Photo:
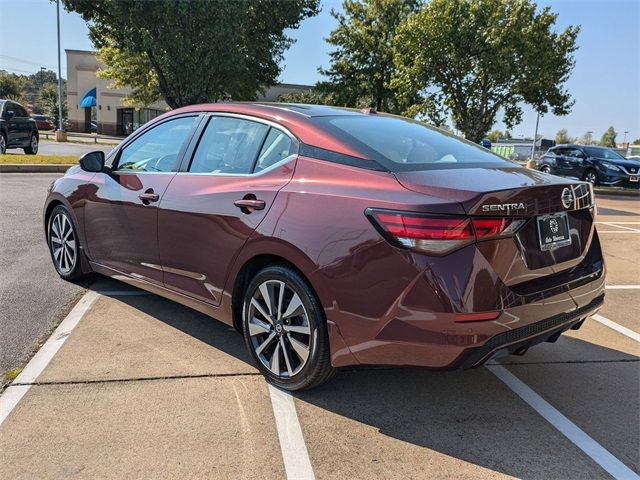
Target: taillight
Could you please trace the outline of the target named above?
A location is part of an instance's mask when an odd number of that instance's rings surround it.
[[[443,255],[479,240],[511,235],[523,224],[525,220],[506,218],[471,218],[463,216],[426,215],[422,214],[374,209],[369,208],[365,213],[377,229],[391,244],[400,247],[437,255]]]

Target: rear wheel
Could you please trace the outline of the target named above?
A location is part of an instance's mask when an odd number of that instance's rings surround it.
[[[551,170],[549,166],[547,165],[543,165],[540,170],[544,173],[551,173]]]
[[[29,146],[25,147],[24,150],[25,154],[33,155],[37,154],[39,145],[38,136],[34,133],[32,133],[30,139]]]
[[[49,218],[47,230],[47,235],[48,243],[52,259],[57,272],[64,280],[74,281],[79,279],[84,276],[81,266],[81,254],[77,232],[71,216],[64,206],[59,205],[54,208]]]
[[[304,278],[296,271],[288,266],[277,265],[262,269],[253,279],[246,290],[243,307],[243,332],[246,345],[258,368],[270,383],[288,390],[298,390],[307,389],[320,385],[329,379],[335,371],[331,365],[327,328],[324,313],[313,291]]]
[[[583,175],[583,180],[588,182],[595,186],[598,184],[598,176],[596,171],[594,170],[589,170]]]
[[[7,146],[7,142],[6,138],[4,134],[0,134],[0,154],[5,154],[6,152]]]

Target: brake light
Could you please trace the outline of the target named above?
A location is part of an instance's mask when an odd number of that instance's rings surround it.
[[[373,209],[367,209],[365,213],[375,227],[391,244],[400,247],[437,255],[443,255],[479,240],[484,240],[513,234],[523,224],[525,220],[506,218],[471,218],[464,216],[456,216],[426,215],[409,212],[401,212]]]
[[[490,311],[488,312],[462,313],[456,313],[454,316],[454,321],[459,322],[484,321],[496,319],[501,313],[500,311]]]
[[[472,222],[477,239],[484,239],[492,237],[511,235],[525,222],[521,219],[505,218],[473,218]]]

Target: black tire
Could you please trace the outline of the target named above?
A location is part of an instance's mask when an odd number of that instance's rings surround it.
[[[551,172],[551,168],[547,165],[545,165],[541,167],[540,170],[541,171],[544,173],[550,174]]]
[[[7,141],[6,137],[4,133],[0,133],[0,154],[5,154],[7,149]]]
[[[312,288],[300,273],[287,265],[273,265],[260,270],[254,277],[248,286],[244,295],[242,315],[243,331],[246,346],[257,367],[270,383],[281,388],[292,391],[308,389],[318,386],[331,378],[336,371],[331,365],[327,325],[324,312]],[[266,289],[268,296],[274,299],[270,302],[273,308],[269,309],[263,293]],[[308,345],[307,359],[298,354],[305,345]],[[293,304],[300,304],[298,308],[291,310]],[[309,335],[301,332],[308,329]],[[273,367],[279,374],[274,373]],[[285,290],[282,295],[280,289]],[[263,315],[260,310],[268,316]]]
[[[588,182],[592,184],[593,186],[597,186],[598,184],[598,174],[594,169],[590,169],[585,172],[583,176],[583,180]]]
[[[82,257],[83,253],[78,239],[77,230],[72,217],[66,208],[61,205],[59,205],[54,208],[49,217],[47,223],[47,242],[54,267],[61,278],[68,281],[77,281],[87,276],[82,269]],[[69,245],[69,239],[72,239],[75,245],[72,261],[69,261],[72,249]],[[64,223],[63,216],[69,224]],[[67,229],[71,228],[71,234]],[[65,248],[67,252],[65,255]]]
[[[39,145],[39,140],[38,136],[35,132],[31,134],[29,142],[29,146],[25,147],[24,150],[25,154],[33,155],[37,154]]]

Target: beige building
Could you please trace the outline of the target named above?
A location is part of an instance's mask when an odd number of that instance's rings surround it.
[[[101,67],[94,51],[72,50],[66,49],[67,67],[67,95],[69,130],[79,132],[90,132],[93,122],[98,133],[107,135],[126,136],[148,121],[168,110],[168,106],[163,102],[158,102],[144,107],[136,108],[128,107],[123,104],[124,97],[130,92],[130,88],[115,89],[109,87],[111,81],[97,77],[96,72]],[[278,84],[268,89],[264,95],[259,97],[258,101],[276,101],[280,95],[291,92],[309,90],[314,88],[306,85],[288,84]]]

